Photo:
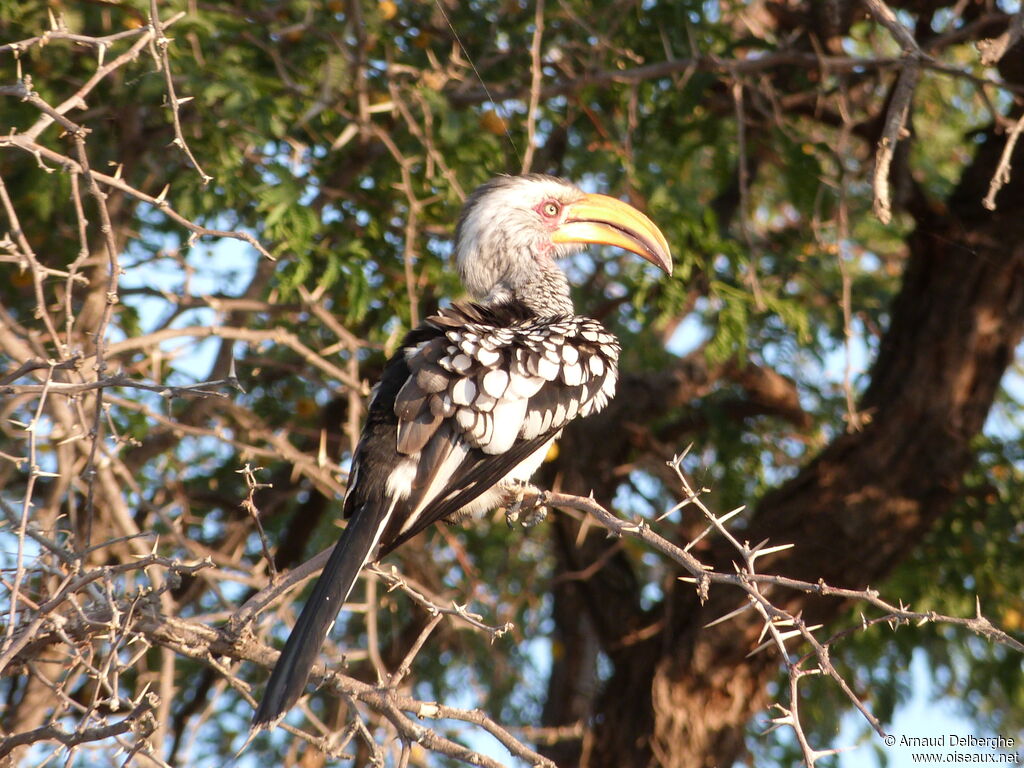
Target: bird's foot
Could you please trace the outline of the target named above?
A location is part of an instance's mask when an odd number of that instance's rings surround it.
[[[532,528],[545,520],[548,513],[547,501],[548,493],[528,483],[516,482],[509,490],[509,500],[506,506],[506,522],[510,529],[518,523],[525,528]]]
[[[544,490],[536,500],[532,508],[525,513],[522,517],[520,523],[523,527],[528,529],[540,524],[546,520],[548,513],[548,508],[545,503],[547,492]]]

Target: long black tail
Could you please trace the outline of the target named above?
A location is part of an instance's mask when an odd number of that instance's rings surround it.
[[[365,506],[356,511],[335,547],[297,621],[275,666],[252,722],[252,728],[270,727],[294,705],[302,693],[314,662],[330,628],[351,590],[360,571],[370,557],[390,517],[390,509],[382,510]]]

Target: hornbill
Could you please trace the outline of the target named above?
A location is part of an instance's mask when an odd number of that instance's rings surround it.
[[[569,182],[543,174],[497,177],[475,190],[465,203],[455,234],[455,260],[464,286],[475,301],[444,308],[408,334],[386,367],[371,399],[366,422],[354,455],[342,513],[349,521],[301,613],[278,660],[253,719],[254,730],[275,725],[300,697],[319,649],[364,564],[386,554],[438,520],[452,520],[504,504],[517,511],[525,496],[537,493],[527,482],[569,420],[600,411],[615,392],[619,341],[597,321],[574,315],[568,280],[556,262],[592,243],[617,246],[638,254],[670,274],[672,265],[666,238],[644,214],[612,197],[585,193]]]

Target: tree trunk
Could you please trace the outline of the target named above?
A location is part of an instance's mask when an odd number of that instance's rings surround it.
[[[986,211],[980,205],[1005,140],[990,133],[950,199],[947,212],[917,211],[917,228],[909,241],[909,262],[861,407],[871,418],[863,431],[839,437],[795,478],[764,498],[758,505],[743,538],[795,544],[794,550],[758,562],[766,572],[861,589],[883,578],[908,555],[923,534],[953,504],[972,457],[970,442],[980,431],[1024,329],[1024,184],[1021,173],[999,194],[997,211]],[[707,631],[703,625],[740,605],[740,594],[716,587],[702,608],[691,585],[676,581],[667,586],[661,631],[614,658],[615,670],[595,708],[592,728],[579,760],[591,768],[659,765],[669,767],[728,766],[744,755],[743,732],[751,717],[769,703],[765,686],[778,672],[778,659],[769,652],[746,659],[761,629],[752,611]],[[775,594],[776,602],[790,611],[802,610],[809,624],[832,620],[846,607],[839,600]],[[735,554],[720,541],[706,560],[727,571]],[[1024,153],[1018,151],[1015,168],[1024,164]]]

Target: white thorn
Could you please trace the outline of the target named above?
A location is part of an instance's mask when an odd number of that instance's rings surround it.
[[[762,549],[756,547],[751,554],[751,558],[754,560],[759,557],[778,552],[787,550],[795,547],[795,544],[782,544],[784,545],[779,545]]]
[[[752,603],[749,602],[736,609],[704,625],[705,629],[709,628],[726,621],[745,612],[753,607]]]

